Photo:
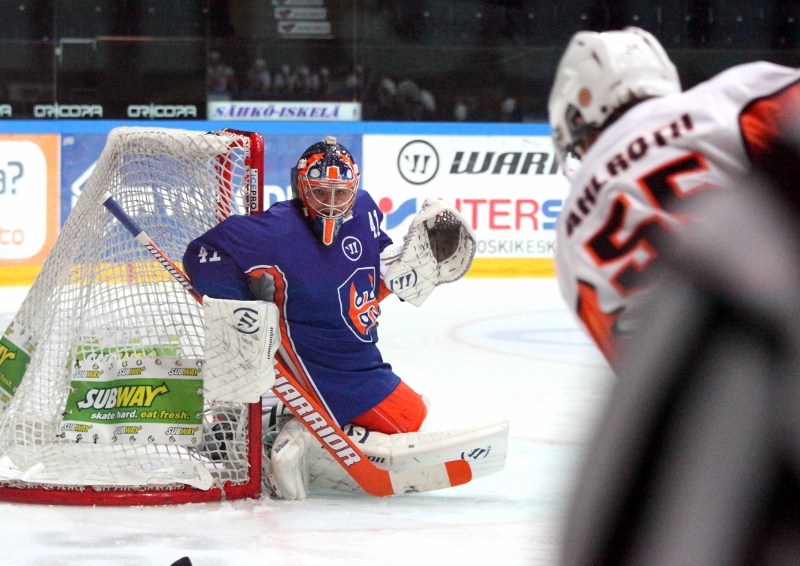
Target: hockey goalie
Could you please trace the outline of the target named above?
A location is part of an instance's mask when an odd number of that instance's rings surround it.
[[[259,215],[231,216],[189,243],[182,262],[193,285],[203,297],[205,325],[205,395],[217,401],[252,402],[265,398],[265,480],[274,496],[286,499],[305,499],[310,475],[382,495],[422,491],[455,485],[503,469],[507,449],[508,421],[450,431],[427,432],[424,426],[428,410],[427,401],[385,363],[376,345],[380,301],[391,294],[419,307],[438,285],[458,280],[469,270],[475,251],[475,234],[457,211],[442,200],[426,200],[401,243],[395,245],[380,228],[382,213],[368,193],[359,189],[359,169],[349,151],[330,136],[306,149],[291,172],[293,199],[275,204]],[[390,478],[391,486],[372,490],[372,476]]]

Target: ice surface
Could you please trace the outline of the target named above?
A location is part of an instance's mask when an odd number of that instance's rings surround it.
[[[446,429],[508,417],[511,427],[509,453],[505,471],[456,488],[388,499],[311,489],[310,499],[297,502],[262,500],[160,507],[96,508],[0,504],[4,530],[0,565],[73,566],[168,566],[183,556],[189,556],[194,566],[236,566],[277,563],[289,565],[347,565],[558,564],[560,534],[573,478],[593,423],[608,397],[614,379],[598,353],[575,324],[558,295],[553,279],[467,279],[438,288],[420,309],[391,298],[383,302],[379,342],[385,359],[412,387],[433,399],[429,429]],[[5,328],[25,295],[25,289],[0,287],[0,327]]]

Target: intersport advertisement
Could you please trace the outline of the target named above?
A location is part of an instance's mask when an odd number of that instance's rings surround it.
[[[384,228],[395,241],[401,239],[425,198],[438,197],[450,202],[468,219],[477,236],[477,253],[470,276],[553,276],[555,223],[568,190],[568,183],[555,157],[550,136],[460,136],[364,135],[362,144],[363,158],[362,186],[370,192],[385,215]]]

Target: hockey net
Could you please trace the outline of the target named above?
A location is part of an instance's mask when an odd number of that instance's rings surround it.
[[[41,271],[0,343],[0,488],[0,500],[51,504],[130,505],[194,502],[259,496],[261,489],[261,404],[220,403],[202,398],[203,324],[201,307],[104,207],[102,201],[107,191],[173,261],[180,262],[188,243],[229,215],[260,211],[263,182],[263,141],[258,134],[228,130],[211,133],[167,129],[126,127],[114,129],[87,183]]]

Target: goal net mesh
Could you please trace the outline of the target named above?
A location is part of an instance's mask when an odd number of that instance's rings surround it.
[[[192,441],[183,443],[157,442],[127,433],[99,443],[90,426],[84,435],[65,435],[63,426],[69,394],[75,392],[74,371],[82,361],[88,367],[123,367],[143,361],[183,368],[203,368],[203,309],[103,206],[106,191],[170,259],[179,263],[189,242],[229,215],[246,213],[247,186],[253,177],[250,137],[226,131],[206,133],[183,130],[126,127],[112,130],[104,150],[46,262],[4,336],[27,351],[31,357],[19,383],[6,388],[0,408],[0,500],[10,490],[35,486],[39,489],[76,491],[220,489],[224,499],[231,486],[260,483],[260,469],[254,470],[247,451],[260,450],[261,438],[250,439],[252,417],[247,405],[202,400],[194,417],[200,421]]]

